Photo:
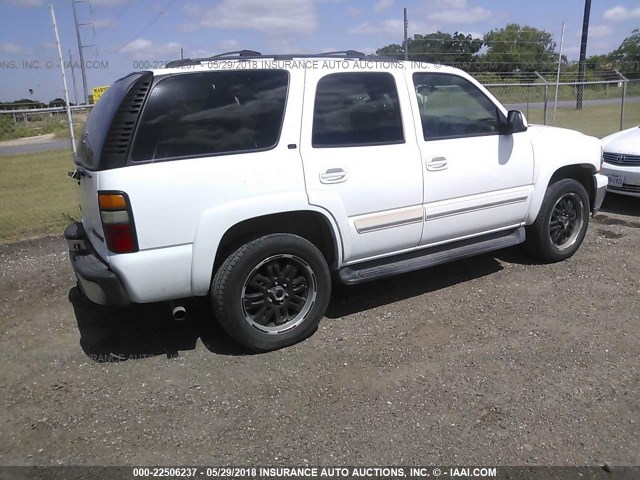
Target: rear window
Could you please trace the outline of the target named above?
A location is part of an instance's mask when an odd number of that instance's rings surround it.
[[[98,169],[98,163],[103,146],[114,117],[123,99],[131,87],[144,73],[134,73],[115,82],[102,96],[94,106],[86,122],[81,136],[78,140],[78,161],[84,166],[91,169]]]
[[[279,70],[252,70],[197,73],[171,76],[159,81],[148,98],[135,138],[130,159],[135,162],[246,152],[274,148],[278,143],[284,115],[288,85],[288,72]]]

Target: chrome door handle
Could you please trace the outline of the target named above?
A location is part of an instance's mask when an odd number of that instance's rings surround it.
[[[448,160],[444,157],[434,157],[427,162],[426,165],[427,170],[432,171],[439,171],[444,170],[448,168]]]
[[[346,175],[347,175],[346,171],[341,168],[331,168],[320,174],[320,179],[321,183],[337,183],[342,182],[346,180]]]

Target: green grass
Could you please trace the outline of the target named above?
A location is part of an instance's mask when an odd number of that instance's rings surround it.
[[[603,105],[599,106],[587,106],[581,111],[573,109],[565,108],[557,110],[555,125],[561,127],[577,130],[583,133],[596,136],[601,138],[612,133],[619,131],[620,123],[620,105]],[[640,124],[640,103],[628,103],[625,109],[624,128],[630,128]],[[525,115],[530,123],[543,124],[544,112],[542,109],[529,109],[529,111],[524,110]],[[547,116],[547,125],[554,125],[553,120],[553,109],[551,105],[548,111]]]
[[[0,141],[11,140],[53,133],[56,138],[67,139],[70,137],[68,125],[66,116],[59,115],[53,116],[49,116],[45,114],[39,115],[31,115],[29,121],[25,123],[20,116],[21,121],[14,123],[11,117],[7,114],[0,114]],[[87,115],[81,116],[79,114],[74,123],[74,131],[77,138],[81,132]]]
[[[55,131],[55,138],[60,139],[70,139],[70,133],[69,129],[67,125],[65,125],[64,129]],[[84,123],[80,124],[74,124],[74,134],[76,141],[81,136],[84,125]]]
[[[68,136],[68,128],[65,123],[41,122],[34,122],[28,125],[20,124],[10,124],[6,122],[0,124],[0,141],[11,140],[53,133],[57,136],[64,135],[64,131],[67,130],[67,138]]]
[[[69,150],[18,155],[0,155],[0,243],[7,243],[22,239],[40,236],[56,232],[61,233],[65,226],[75,218],[80,217],[77,194],[77,185],[66,173],[74,168]]]

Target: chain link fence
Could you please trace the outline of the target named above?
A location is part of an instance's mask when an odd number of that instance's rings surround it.
[[[64,107],[39,109],[0,110],[0,244],[61,231],[65,225],[80,215],[75,182],[67,176],[67,172],[74,169],[66,111]],[[524,112],[530,123],[552,125],[569,128],[599,137],[640,124],[640,80],[626,80],[615,74],[601,80],[581,83],[565,76],[556,86],[555,74],[476,74],[476,78],[509,109],[517,109]],[[79,135],[92,106],[73,106],[72,117],[75,134]],[[577,99],[582,96],[582,109],[577,108]]]
[[[551,79],[551,74],[546,75],[536,73],[509,76],[507,81],[503,78],[501,82],[492,82],[482,75],[475,77],[508,108],[523,111],[530,123],[550,125],[574,129],[590,135],[601,137],[640,124],[640,80],[628,80],[618,75],[614,78],[596,81],[578,82],[574,79],[565,77],[557,84],[555,78]]]
[[[20,145],[19,140],[25,138],[47,136],[39,140],[53,140],[70,139],[66,107],[54,107],[53,108],[31,109],[0,110],[0,142],[4,142],[0,146]],[[92,106],[71,106],[72,120],[76,134],[81,131]]]

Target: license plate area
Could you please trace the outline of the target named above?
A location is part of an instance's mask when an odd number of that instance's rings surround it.
[[[624,176],[620,175],[613,174],[609,174],[608,177],[608,185],[613,187],[617,187],[621,188],[623,186],[624,182]]]

